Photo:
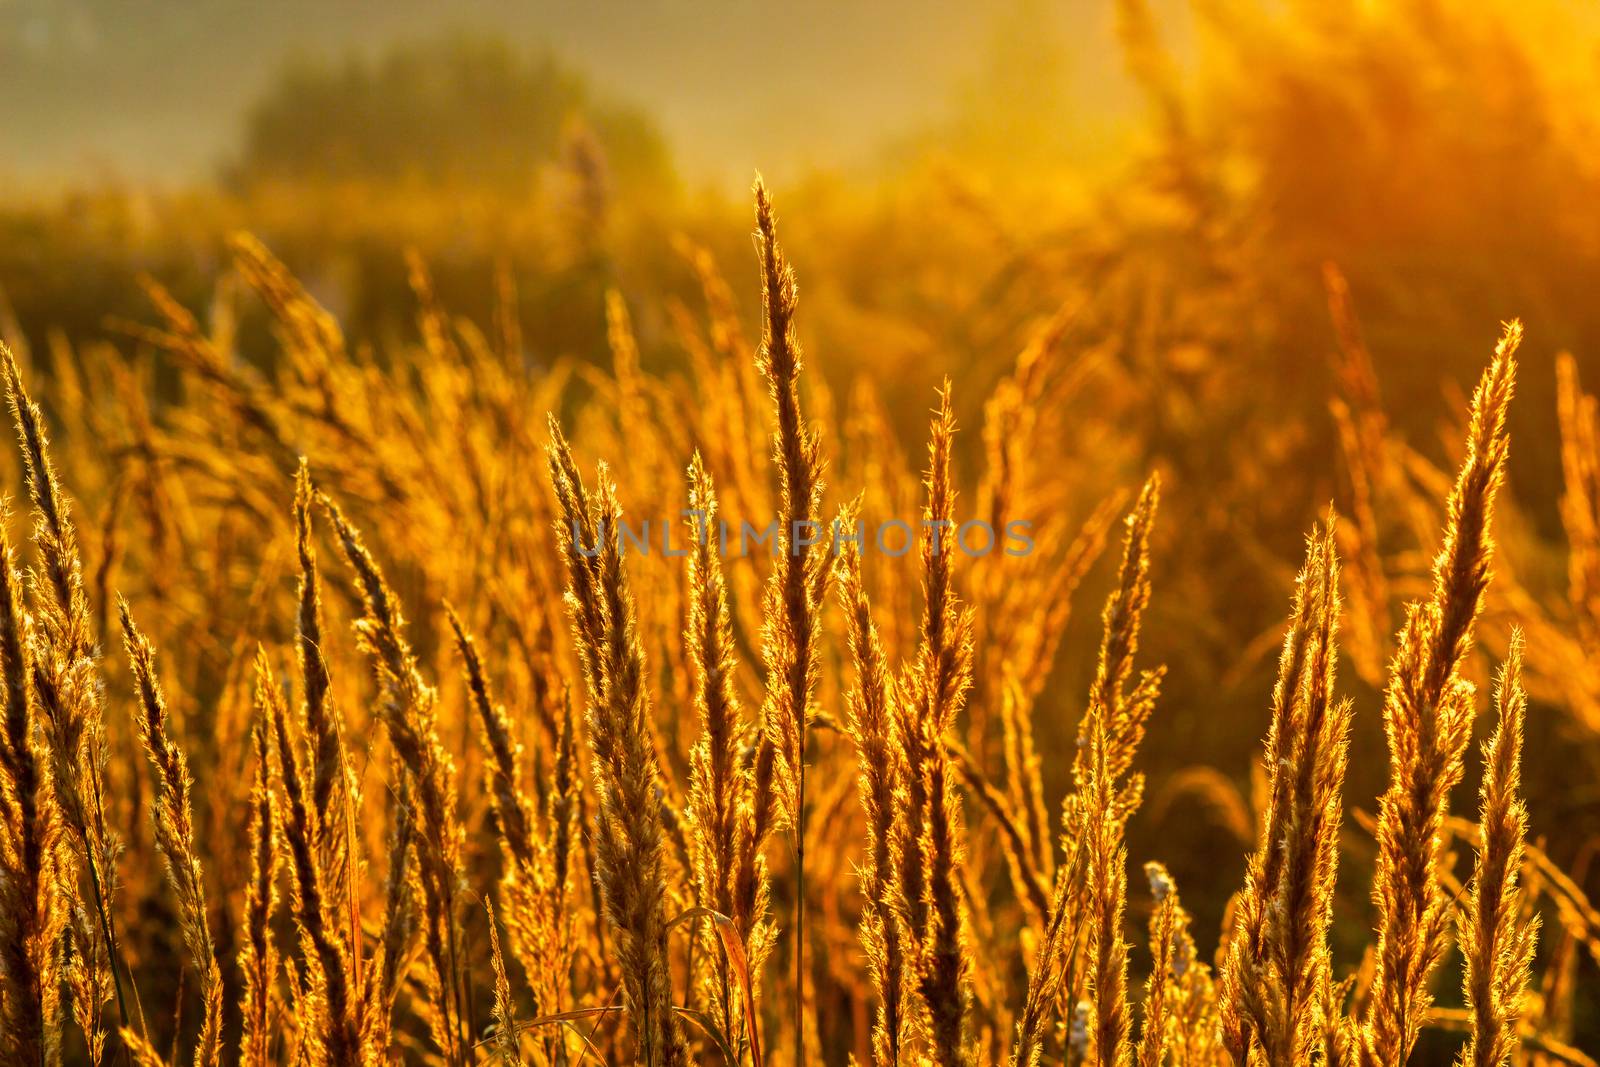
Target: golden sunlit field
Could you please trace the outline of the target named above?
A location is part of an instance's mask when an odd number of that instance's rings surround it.
[[[8,402],[0,600],[0,1065],[609,1065],[1594,1066],[1600,1057],[1600,19],[1574,3],[1112,1],[999,4],[989,40],[937,119],[907,116],[875,152],[797,164],[674,144],[673,126],[564,62],[493,35],[454,34],[287,64],[247,111],[226,163],[180,181],[56,172],[0,186],[0,373]],[[58,7],[27,0],[25,17],[0,9],[0,57],[43,63]],[[965,25],[935,4],[925,36]]]

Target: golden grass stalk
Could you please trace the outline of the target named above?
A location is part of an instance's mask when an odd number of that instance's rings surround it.
[[[1494,543],[1490,530],[1496,494],[1502,482],[1509,443],[1505,417],[1513,393],[1521,325],[1510,322],[1473,397],[1467,454],[1449,499],[1444,544],[1434,562],[1434,587],[1429,600],[1412,605],[1399,636],[1384,702],[1384,721],[1390,749],[1390,786],[1380,801],[1374,898],[1379,914],[1377,950],[1371,997],[1361,1036],[1361,1061],[1368,1065],[1403,1063],[1414,1045],[1431,1001],[1427,984],[1446,947],[1449,905],[1440,885],[1439,870],[1449,790],[1461,779],[1473,713],[1473,687],[1459,673],[1489,580]]]
[[[1124,1067],[1131,1062],[1130,1021],[1127,994],[1128,945],[1122,929],[1126,900],[1126,854],[1116,792],[1109,757],[1108,715],[1097,704],[1091,704],[1085,789],[1082,794],[1082,829],[1086,859],[1087,892],[1086,897],[1087,947],[1089,959],[1088,1000],[1091,1006],[1088,1022],[1087,1062],[1097,1067]]]
[[[250,813],[246,831],[250,846],[250,877],[245,892],[244,933],[239,946],[239,971],[243,982],[241,1016],[240,1067],[268,1067],[271,1061],[273,990],[279,963],[272,924],[278,901],[277,888],[279,856],[276,848],[279,828],[270,764],[272,722],[258,687],[256,711],[252,726],[252,745],[256,764],[249,799]]]
[[[694,540],[688,559],[691,594],[686,637],[695,674],[695,704],[702,733],[691,754],[692,771],[691,810],[695,823],[698,862],[696,873],[706,905],[730,915],[739,838],[738,811],[741,784],[737,776],[738,740],[744,724],[733,673],[737,670],[727,594],[713,531],[719,509],[714,482],[696,451],[689,467],[689,528]]]
[[[554,898],[559,911],[565,912],[571,877],[575,866],[573,849],[575,824],[582,806],[582,787],[577,762],[575,726],[570,689],[563,684],[560,701],[560,714],[554,764],[549,777],[547,818]]]
[[[690,754],[691,780],[689,807],[695,846],[695,877],[701,904],[731,918],[736,912],[734,897],[742,835],[739,822],[746,780],[739,772],[738,750],[745,725],[734,677],[737,666],[727,593],[715,533],[719,504],[713,479],[696,450],[688,473],[689,533],[693,543],[688,555],[689,614],[685,638],[694,676],[694,701],[701,733]],[[734,986],[725,960],[719,960],[714,996],[719,1006],[724,1034],[734,1034]]]
[[[984,640],[998,645],[1000,652],[990,651],[988,663],[999,663],[1002,789],[978,788],[975,793],[998,818],[1010,872],[1034,929],[1041,932],[1046,924],[1051,894],[1048,888],[1056,870],[1055,842],[1044,794],[1043,767],[1034,737],[1033,706],[1055,661],[1057,650],[1069,619],[1073,591],[1101,552],[1122,500],[1120,491],[1101,503],[1079,531],[1051,572],[1024,580],[1020,588],[1012,588],[997,610],[1010,611],[1010,605],[1033,605],[1025,620],[1016,626],[992,626]],[[974,786],[965,761],[959,765]]]
[[[1223,978],[1223,1035],[1233,1062],[1244,1065],[1256,1051],[1274,1063],[1309,1064],[1323,1023],[1317,1016],[1323,987],[1331,980],[1327,937],[1336,871],[1341,789],[1346,763],[1351,706],[1333,701],[1340,600],[1332,518],[1327,528],[1309,539],[1306,564],[1298,579],[1293,614],[1282,652],[1266,746],[1267,806],[1260,843],[1249,864],[1245,887],[1239,898]]]
[[[491,758],[490,775],[490,795],[498,828],[509,856],[518,864],[531,866],[536,860],[535,814],[532,800],[522,787],[521,744],[514,736],[512,723],[504,708],[494,702],[485,670],[474,641],[453,607],[446,603],[446,612],[463,665],[472,705],[478,715],[480,731]]]
[[[778,544],[782,553],[766,593],[763,645],[767,682],[762,718],[764,737],[775,753],[780,809],[793,831],[796,879],[794,940],[795,978],[795,1034],[797,1062],[804,1062],[806,785],[805,768],[808,726],[820,673],[821,610],[828,573],[823,554],[806,541],[821,539],[823,483],[820,436],[801,413],[799,390],[802,355],[794,320],[798,299],[798,282],[777,240],[775,214],[763,182],[756,180],[757,241],[763,276],[763,334],[756,361],[766,380],[777,419],[774,458],[780,477]]]
[[[1177,886],[1161,864],[1148,863],[1144,866],[1158,905],[1151,922],[1153,960],[1165,962],[1166,976],[1161,980],[1166,1020],[1163,1054],[1173,1067],[1198,1067],[1219,1062],[1222,1051],[1214,1039],[1218,1029],[1215,988],[1210,969],[1197,952],[1191,931],[1192,918],[1183,906]],[[1145,1028],[1141,1036],[1141,1055],[1146,1056],[1152,1036],[1150,1020],[1152,1012],[1147,995]]]
[[[523,1061],[515,1014],[514,1002],[502,952],[497,922],[492,905],[485,902],[487,915],[494,983],[496,1028],[494,1038],[495,1047],[501,1062],[506,1067],[521,1067]]]
[[[930,1044],[935,1061],[947,1067],[965,1062],[965,1020],[971,963],[965,937],[960,881],[964,850],[959,793],[955,791],[946,744],[970,687],[973,652],[971,612],[963,610],[953,588],[951,561],[956,553],[955,492],[950,470],[951,449],[956,428],[949,385],[946,381],[931,429],[922,561],[925,603],[918,661],[908,685],[912,699],[900,704],[907,773],[919,781],[926,819],[906,821],[906,833],[917,837],[916,851],[923,876],[922,884],[905,888],[919,895],[911,927],[917,946],[915,965],[916,986],[927,1013]]]
[[[594,827],[594,865],[608,919],[617,939],[616,951],[640,1059],[650,1067],[678,1067],[688,1061],[688,1050],[673,1008],[667,934],[664,828],[657,759],[649,728],[649,702],[644,680],[644,658],[616,531],[621,513],[608,472],[602,465],[597,491],[591,498],[578,476],[566,440],[551,420],[550,473],[564,519],[556,531],[569,576],[566,600],[589,689],[588,740],[595,759],[594,780],[601,806]]]
[[[1014,637],[1006,637],[1016,645],[1007,655],[1026,706],[1030,707],[1043,689],[1053,668],[1060,645],[1071,617],[1072,597],[1081,581],[1100,556],[1117,517],[1125,503],[1124,494],[1119,490],[1100,502],[1068,545],[1054,571],[1039,578],[1027,594],[1013,592],[1011,603],[1027,611],[1026,620]],[[1046,831],[1050,821],[1046,818],[1033,828],[1038,832],[1037,846],[1043,858],[1047,858],[1050,835]]]
[[[51,459],[42,410],[30,399],[11,351],[0,342],[0,366],[23,457],[26,483],[36,516],[33,539],[45,571],[44,588],[34,587],[33,681],[48,754],[52,795],[67,829],[70,854],[77,870],[60,872],[56,882],[95,922],[74,927],[82,935],[104,939],[101,950],[86,942],[75,956],[69,980],[79,994],[97,994],[104,983],[98,969],[103,964],[108,968],[123,1028],[130,1020],[123,979],[127,971],[118,945],[113,907],[121,842],[108,824],[105,782],[107,753],[99,673],[99,655],[94,642],[75,529]],[[99,1044],[98,1000],[92,1006],[76,995],[73,1008],[93,1046]],[[90,893],[82,893],[81,878],[88,877]]]
[[[1128,517],[1117,581],[1102,612],[1103,636],[1088,706],[1079,729],[1079,748],[1074,765],[1075,791],[1066,798],[1061,816],[1063,861],[1057,868],[1038,953],[1029,980],[1012,1053],[1012,1067],[1030,1067],[1039,1062],[1052,1012],[1065,998],[1074,1003],[1068,1043],[1077,1059],[1105,1055],[1095,1063],[1116,1063],[1131,1058],[1126,987],[1127,947],[1120,930],[1126,892],[1125,851],[1121,843],[1123,825],[1139,797],[1137,777],[1119,788],[1112,757],[1126,774],[1159,690],[1161,671],[1146,671],[1131,694],[1126,690],[1150,593],[1150,538],[1159,503],[1160,480],[1153,472]],[[1080,939],[1088,942],[1088,982],[1072,968]]]
[[[393,1009],[400,980],[409,967],[416,940],[415,868],[416,864],[416,807],[412,787],[402,768],[397,768],[393,815],[388,844],[389,863],[384,885],[384,908],[377,952],[364,979],[363,1018],[363,1043],[368,1067],[388,1063],[391,1040]]]
[[[1131,771],[1133,759],[1144,734],[1146,723],[1158,697],[1165,668],[1143,671],[1136,685],[1129,691],[1144,615],[1151,594],[1149,542],[1160,497],[1160,477],[1152,472],[1125,522],[1126,530],[1116,586],[1102,611],[1102,640],[1087,707],[1080,725],[1074,768],[1075,796],[1069,796],[1063,819],[1069,835],[1080,814],[1074,811],[1101,784],[1114,789],[1114,816],[1123,823],[1142,800],[1143,776]],[[1097,727],[1103,730],[1105,781],[1098,781],[1093,770],[1093,732]]]
[[[319,812],[312,808],[299,754],[289,733],[286,709],[263,650],[258,652],[255,666],[257,712],[269,721],[279,765],[279,776],[285,805],[282,832],[292,877],[294,921],[302,943],[305,988],[299,1005],[308,1016],[310,1044],[320,1061],[339,1067],[358,1067],[362,1060],[359,992],[351,987],[351,976],[356,973],[326,890],[328,877],[317,850]]]
[[[988,811],[1001,833],[1001,841],[1013,886],[1030,922],[1042,929],[1051,908],[1046,876],[1041,874],[1031,853],[1031,841],[1028,828],[1011,801],[977,766],[974,757],[957,742],[950,739],[945,746],[955,770],[979,805]]]
[[[1149,862],[1144,867],[1156,905],[1149,923],[1151,966],[1143,1002],[1143,1020],[1137,1054],[1138,1067],[1161,1067],[1166,1062],[1168,1045],[1175,1022],[1173,1011],[1177,990],[1182,921],[1174,884],[1166,869],[1160,863]]]
[[[135,1067],[168,1067],[167,1061],[147,1038],[130,1028],[123,1027],[119,1035]]]
[[[1054,1010],[1058,1007],[1063,989],[1068,959],[1077,931],[1073,918],[1077,913],[1077,899],[1082,890],[1078,861],[1080,853],[1057,871],[1035,964],[1029,976],[1022,1009],[1017,1021],[1010,1059],[1010,1067],[1035,1067],[1040,1061]]]
[[[564,909],[568,880],[567,836],[570,832],[570,814],[562,810],[570,784],[561,780],[570,770],[570,731],[558,741],[556,777],[548,835],[543,828],[534,800],[523,787],[523,746],[515,739],[511,717],[495,700],[476,644],[452,606],[445,607],[463,663],[469,695],[489,757],[490,796],[504,859],[501,906],[514,953],[531,983],[536,1016],[558,1011],[571,960],[571,922]]]
[[[1468,903],[1458,916],[1458,939],[1464,959],[1463,989],[1473,1028],[1459,1062],[1472,1067],[1504,1067],[1518,1050],[1517,1024],[1522,1015],[1521,1002],[1529,981],[1538,928],[1538,917],[1524,917],[1519,883],[1528,816],[1520,795],[1520,761],[1527,700],[1522,687],[1523,636],[1514,630],[1496,697],[1497,723],[1483,753],[1485,769],[1481,792],[1481,834]]]
[[[365,613],[356,625],[360,643],[371,659],[382,693],[380,709],[389,737],[416,795],[421,830],[416,839],[425,918],[424,939],[431,967],[431,999],[436,1019],[435,1038],[451,1065],[466,1062],[471,1026],[465,1010],[470,999],[464,986],[468,976],[457,951],[456,891],[460,880],[461,829],[456,814],[455,764],[438,737],[435,691],[424,681],[407,638],[401,608],[360,535],[330,498],[319,495],[358,583]]]
[[[53,946],[63,919],[55,882],[60,828],[47,779],[45,757],[38,742],[38,711],[32,698],[29,619],[22,605],[21,577],[11,547],[4,514],[0,512],[0,664],[4,685],[4,716],[0,742],[0,1025],[0,1050],[9,1062],[20,1064],[54,1063],[59,1053],[60,980]]]
[[[1150,537],[1159,502],[1160,478],[1152,473],[1129,516],[1118,580],[1102,613],[1103,637],[1074,769],[1077,790],[1063,814],[1067,838],[1080,837],[1085,880],[1082,921],[1086,922],[1088,958],[1086,1039],[1091,1062],[1106,1067],[1121,1067],[1132,1058],[1127,997],[1128,947],[1121,928],[1126,902],[1126,850],[1122,840],[1126,820],[1142,796],[1142,777],[1129,771],[1159,690],[1161,671],[1146,671],[1131,692],[1127,690],[1150,592]]]
[[[155,669],[155,650],[147,638],[136,628],[127,603],[119,597],[118,608],[138,700],[137,724],[139,737],[155,775],[155,803],[153,814],[156,844],[166,863],[168,879],[178,902],[182,935],[199,978],[199,990],[204,1013],[194,1062],[201,1067],[211,1067],[221,1061],[222,981],[208,920],[202,869],[195,840],[191,800],[192,781],[184,754],[169,734],[169,715]]]
[[[83,1035],[89,1062],[96,1067],[103,1062],[108,1033],[103,1009],[113,998],[113,984],[97,917],[76,901],[77,886],[58,882],[55,893],[59,900],[74,900],[60,943],[60,971],[74,1020]],[[64,872],[67,863],[59,865]]]
[[[848,698],[850,734],[857,750],[858,788],[867,823],[865,846],[857,871],[863,904],[860,935],[872,982],[879,1001],[873,1032],[873,1063],[879,1067],[899,1064],[908,1029],[906,998],[907,935],[898,910],[894,906],[893,851],[899,790],[900,749],[888,665],[863,582],[860,546],[844,541],[835,565],[840,603],[848,620],[849,642],[856,680]],[[854,527],[859,499],[842,514],[840,522]]]
[[[1044,794],[1042,763],[1035,741],[1032,720],[1032,707],[1014,673],[1005,669],[1000,698],[1002,737],[1001,748],[1006,788],[1001,797],[1019,829],[1020,845],[1014,857],[1008,852],[1014,882],[1019,882],[1019,894],[1035,913],[1032,918],[1042,925],[1046,908],[1040,907],[1038,886],[1053,875],[1055,858]],[[1029,872],[1034,873],[1030,884],[1025,886]]]
[[[319,861],[330,871],[341,872],[342,887],[331,883],[330,893],[339,887],[349,900],[355,896],[354,811],[357,801],[347,767],[341,714],[332,699],[330,670],[323,649],[320,585],[313,535],[311,510],[316,494],[303,456],[297,472],[294,508],[299,573],[297,594],[296,639],[302,681],[304,726],[311,751],[310,809],[320,814],[317,822]]]
[[[348,925],[343,940],[351,955],[350,973],[354,987],[340,1027],[346,1029],[351,1018],[360,1019],[364,965],[358,884],[361,859],[355,825],[361,797],[354,776],[350,771],[343,736],[343,717],[333,699],[331,677],[324,649],[319,578],[311,510],[316,495],[304,456],[297,469],[294,507],[298,569],[296,641],[303,692],[303,725],[310,749],[311,785],[308,800],[319,869],[327,873],[318,889],[326,902],[329,921],[336,925],[342,899]]]

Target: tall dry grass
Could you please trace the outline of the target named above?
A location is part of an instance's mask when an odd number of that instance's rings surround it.
[[[118,378],[130,445],[116,494],[142,517],[143,540],[123,549],[113,516],[81,548],[67,494],[94,454],[79,433],[53,447],[30,384],[48,398],[61,369],[4,365],[34,529],[25,561],[0,544],[0,802],[0,1037],[8,1063],[478,1064],[1092,1064],[1394,1064],[1415,1061],[1424,1038],[1473,1064],[1594,1062],[1568,1041],[1574,953],[1600,947],[1600,913],[1541,850],[1520,790],[1529,687],[1542,656],[1573,656],[1581,635],[1509,643],[1473,821],[1451,813],[1478,713],[1476,649],[1486,613],[1524,607],[1529,634],[1560,633],[1560,621],[1531,599],[1490,593],[1521,326],[1509,325],[1473,398],[1457,478],[1406,473],[1407,515],[1440,549],[1394,640],[1380,709],[1341,693],[1341,643],[1354,634],[1357,673],[1386,642],[1387,594],[1375,523],[1401,448],[1364,392],[1335,411],[1367,492],[1349,514],[1312,522],[1270,693],[1263,692],[1261,794],[1243,879],[1221,931],[1202,929],[1160,858],[1139,855],[1131,829],[1147,795],[1144,749],[1188,714],[1148,659],[1166,553],[1184,541],[1160,511],[1163,475],[1070,516],[1036,507],[1047,472],[1028,469],[1040,411],[1075,380],[1064,313],[1047,322],[982,408],[982,471],[964,478],[952,386],[935,395],[921,482],[866,393],[843,405],[801,359],[797,273],[783,252],[770,194],[756,186],[758,342],[747,343],[713,259],[691,249],[705,313],[679,308],[690,379],[648,374],[621,295],[606,306],[614,375],[568,364],[529,370],[516,329],[486,333],[444,311],[419,256],[410,264],[421,342],[388,362],[356,345],[259,242],[236,241],[237,276],[276,318],[282,358],[266,368],[238,358],[229,335],[151,287],[160,324],[141,335],[178,369],[184,400],[152,422],[135,381]],[[1040,710],[1073,625],[1069,602],[1126,509],[1093,668],[1075,723]],[[1568,366],[1561,381],[1574,602],[1587,617],[1593,553],[1594,407]],[[1361,716],[1382,716],[1390,764],[1367,841],[1350,784],[1352,729]],[[1374,870],[1364,949],[1335,936],[1352,860]],[[1000,539],[1013,519],[1031,520],[1031,554],[1007,555]],[[993,526],[994,551],[966,551],[973,516]],[[115,603],[126,659],[99,651]],[[744,554],[742,522],[777,530]],[[1360,335],[1346,329],[1347,357],[1359,378]],[[1563,950],[1540,951],[1538,930],[1559,930]],[[1445,962],[1461,956],[1460,1008]],[[875,526],[909,518],[885,547]]]

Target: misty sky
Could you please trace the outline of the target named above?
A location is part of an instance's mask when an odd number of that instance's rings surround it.
[[[293,55],[329,57],[459,30],[494,33],[531,52],[546,48],[589,76],[599,91],[637,103],[654,115],[667,136],[680,170],[692,183],[746,181],[756,166],[780,176],[861,162],[901,138],[937,125],[993,55],[994,18],[1007,4],[930,0],[774,2],[770,0],[496,0],[281,0],[0,0],[0,180],[33,185],[90,181],[105,175],[177,183],[207,177],[236,147],[241,115]],[[1087,108],[1123,108],[1129,97],[1113,41],[1110,0],[1037,2],[1070,52],[1062,73]]]

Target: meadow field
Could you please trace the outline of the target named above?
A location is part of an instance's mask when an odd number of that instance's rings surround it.
[[[817,166],[732,193],[680,173],[650,115],[497,41],[455,38],[342,68],[296,70],[250,114],[239,153],[205,182],[71,181],[0,191],[0,363],[8,405],[0,536],[0,1063],[23,1065],[687,1065],[1591,1065],[1600,1060],[1600,198],[1600,25],[1574,5],[1205,1],[1185,7],[1123,0],[1105,6],[1133,110],[1087,128],[1046,87],[1061,57],[1022,21],[948,118],[863,165]]]

